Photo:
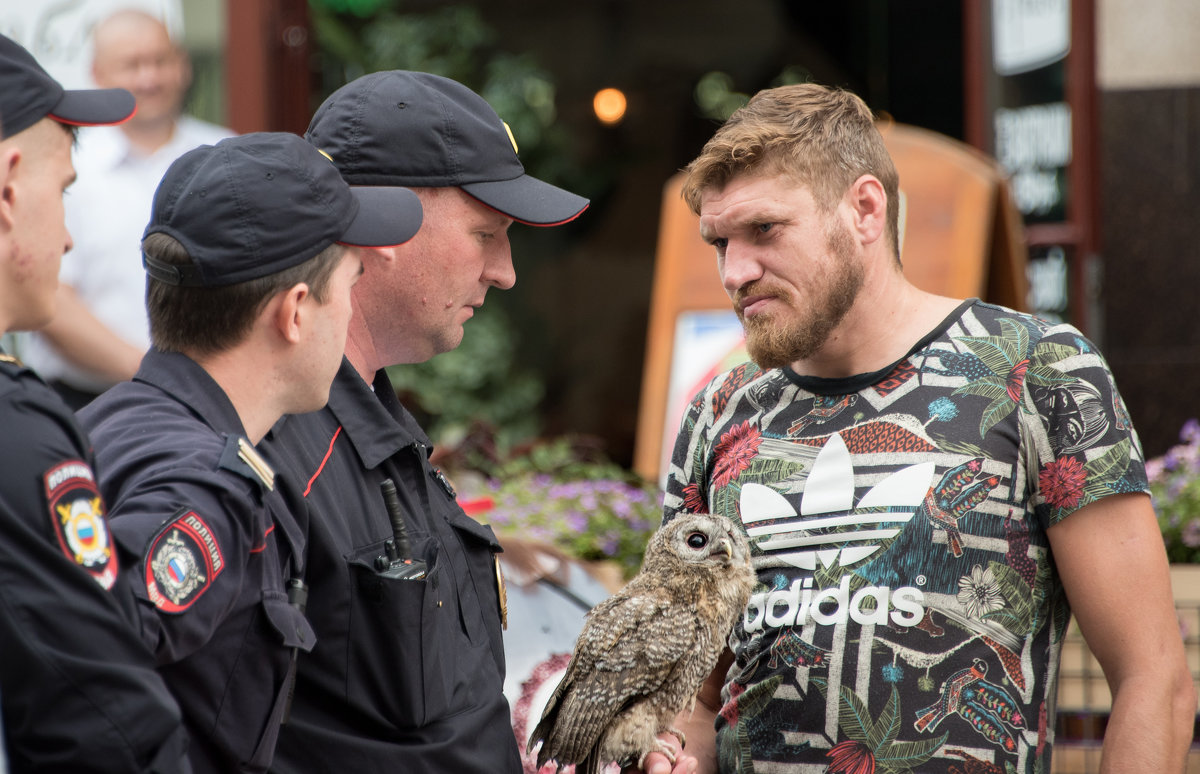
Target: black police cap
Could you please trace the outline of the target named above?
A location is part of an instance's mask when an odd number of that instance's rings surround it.
[[[483,98],[462,84],[434,74],[396,70],[377,72],[359,78],[335,91],[315,113],[305,136],[315,146],[328,153],[348,181],[356,185],[396,185],[420,187],[458,187],[487,206],[525,224],[548,227],[574,220],[589,204],[588,200],[526,174],[517,156],[517,146],[510,129]]]
[[[153,278],[169,284],[195,286],[227,285],[274,274],[310,259],[334,243],[367,247],[395,246],[410,240],[421,226],[422,208],[415,193],[402,187],[350,187],[327,157],[297,135],[286,133],[254,133],[229,138],[188,151],[171,165],[155,191],[150,222],[143,234],[164,233],[181,242],[192,261],[192,265],[171,265],[143,254],[143,265]]]
[[[119,124],[132,116],[136,109],[134,96],[125,89],[66,90],[42,68],[29,52],[10,38],[0,35],[0,139],[7,139],[30,127],[47,117],[64,124],[82,126]]]

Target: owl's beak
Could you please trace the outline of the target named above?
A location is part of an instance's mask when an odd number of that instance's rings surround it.
[[[722,538],[712,549],[711,554],[723,554],[728,559],[732,559],[732,541],[727,538]]]

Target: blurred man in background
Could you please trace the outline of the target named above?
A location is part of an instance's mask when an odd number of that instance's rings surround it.
[[[78,409],[112,384],[132,377],[149,344],[139,243],[156,186],[173,160],[198,145],[212,144],[232,134],[229,130],[182,115],[184,99],[192,77],[187,53],[172,39],[162,21],[144,11],[120,10],[100,21],[94,29],[93,79],[102,88],[125,88],[136,97],[136,114],[123,125],[82,131],[74,159],[78,180],[66,202],[66,221],[76,248],[62,264],[57,302],[58,311],[51,323],[22,343],[23,358],[53,386],[72,408]]]

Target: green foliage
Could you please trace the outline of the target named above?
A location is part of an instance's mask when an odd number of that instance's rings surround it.
[[[555,80],[530,55],[500,50],[497,35],[475,6],[449,4],[418,12],[402,12],[402,0],[309,0],[322,82],[319,89],[321,98],[348,82],[369,72],[397,69],[434,73],[459,81],[482,95],[511,128],[522,164],[533,175],[576,191],[586,191],[564,133],[556,123]],[[535,349],[527,344],[519,351],[515,328],[503,312],[504,304],[516,304],[505,295],[490,294],[488,304],[467,324],[462,346],[424,363],[388,369],[399,393],[437,445],[455,444],[478,424],[493,430],[501,450],[534,436],[540,429],[539,405],[545,390],[540,376],[517,363],[533,361]],[[534,259],[548,246],[544,240],[517,260]],[[540,321],[522,321],[522,326],[539,325]]]
[[[1166,548],[1169,561],[1175,563],[1200,563],[1200,422],[1189,418],[1180,431],[1180,444],[1173,447],[1160,457],[1147,460],[1146,467],[1153,502]]]
[[[380,9],[389,0],[312,0],[312,7],[325,9],[332,12],[349,13],[362,17],[366,17]]]
[[[736,90],[733,77],[727,73],[719,71],[713,71],[701,76],[693,90],[694,100],[701,114],[710,119],[723,122],[734,112],[748,102],[750,95]],[[812,79],[811,72],[802,66],[788,65],[772,81],[768,86],[773,87],[807,82]]]
[[[530,54],[508,52],[498,48],[498,36],[476,7],[465,5],[444,5],[425,12],[403,13],[396,0],[310,0],[312,22],[318,46],[325,94],[358,77],[371,72],[396,69],[429,72],[457,80],[478,92],[510,127],[518,144],[519,155],[527,170],[543,179],[570,186],[581,176],[569,159],[567,135],[556,125],[555,80]]]

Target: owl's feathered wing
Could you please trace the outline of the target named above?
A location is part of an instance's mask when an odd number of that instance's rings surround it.
[[[661,588],[650,588],[634,580],[619,594],[606,600],[590,612],[566,673],[548,702],[540,720],[530,737],[528,750],[543,742],[538,757],[539,768],[552,758],[561,765],[583,761],[592,754],[602,733],[618,713],[638,699],[659,691],[665,686],[677,681],[676,673],[685,657],[696,645],[694,633],[695,621],[674,621],[679,608]]]
[[[755,578],[744,533],[737,532],[725,518],[708,514],[683,514],[660,528],[649,542],[641,570],[622,590],[589,612],[566,672],[531,735],[528,750],[542,742],[538,757],[539,768],[552,758],[560,767],[574,763],[582,774],[593,774],[607,761],[638,761],[653,750],[671,753],[656,736],[671,729],[671,722],[687,707],[716,662],[736,617],[744,608]]]

